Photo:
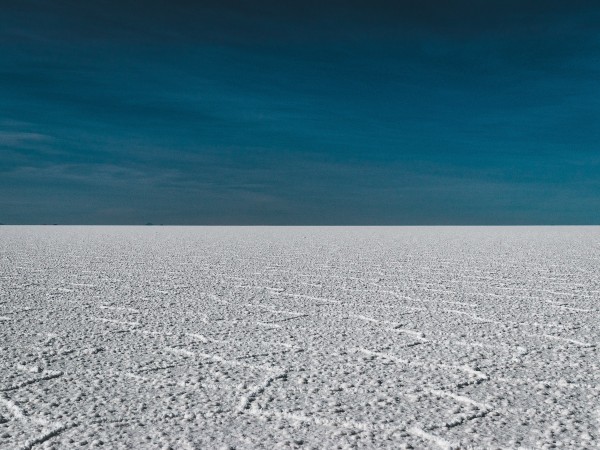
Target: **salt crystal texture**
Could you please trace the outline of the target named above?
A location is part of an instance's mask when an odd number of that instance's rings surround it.
[[[600,437],[600,234],[599,227],[2,227],[0,231],[0,449],[67,448],[293,448],[598,448]]]

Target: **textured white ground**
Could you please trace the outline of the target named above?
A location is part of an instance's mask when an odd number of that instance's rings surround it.
[[[202,449],[227,448],[599,448],[600,431],[600,228],[424,228],[24,227],[0,227],[0,449],[143,448]]]

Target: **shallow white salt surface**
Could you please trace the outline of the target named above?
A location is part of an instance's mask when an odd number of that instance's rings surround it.
[[[226,448],[599,448],[600,435],[600,228],[596,227],[338,227],[0,227],[0,449],[143,448],[201,449]]]

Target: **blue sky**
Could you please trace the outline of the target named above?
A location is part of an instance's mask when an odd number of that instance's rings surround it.
[[[577,224],[600,223],[600,3],[592,1],[344,1],[315,2],[169,1],[55,1],[5,0],[0,5],[0,223],[125,224]]]

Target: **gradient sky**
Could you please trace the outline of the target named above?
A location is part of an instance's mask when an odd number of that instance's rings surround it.
[[[1,0],[0,11],[0,223],[123,224],[547,224],[600,224],[600,1],[505,0],[323,1],[233,1],[121,0],[67,1]]]

